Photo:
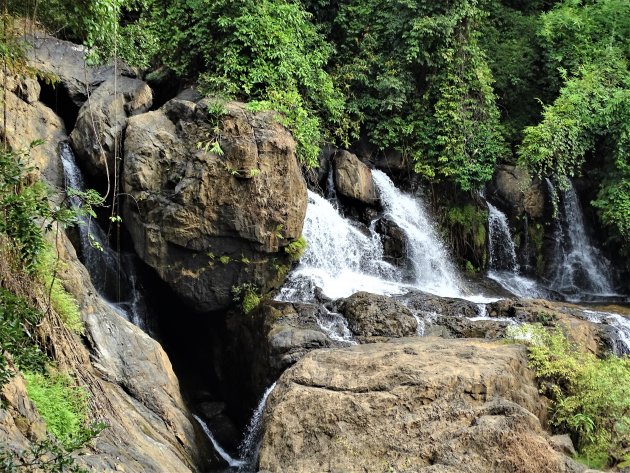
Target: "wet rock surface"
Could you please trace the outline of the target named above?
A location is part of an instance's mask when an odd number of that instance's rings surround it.
[[[272,472],[354,471],[379,472],[391,470],[403,472],[431,471],[486,472],[577,472],[585,469],[553,448],[540,423],[545,415],[545,404],[539,396],[532,373],[527,369],[527,359],[524,347],[471,340],[447,340],[431,338],[416,338],[349,348],[311,352],[281,377],[268,402],[265,414],[265,432],[260,454],[260,470]]]
[[[346,197],[360,202],[364,204],[372,205],[376,203],[377,199],[376,190],[373,182],[370,168],[359,160],[358,156],[343,150],[336,152],[333,158],[334,170],[334,180],[336,189],[338,193]]]

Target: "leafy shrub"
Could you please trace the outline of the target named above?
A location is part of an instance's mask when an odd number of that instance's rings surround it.
[[[600,359],[590,353],[581,352],[576,346],[568,341],[559,328],[546,330],[539,324],[523,326],[512,330],[512,337],[528,340],[530,365],[535,371],[541,386],[541,391],[552,399],[551,423],[557,430],[570,432],[580,452],[580,458],[585,459],[593,466],[600,467],[613,465],[630,459],[630,445],[626,442],[630,435],[630,357],[611,357]]]
[[[234,301],[240,301],[242,310],[244,314],[248,314],[254,310],[261,303],[261,297],[258,293],[258,289],[254,284],[246,283],[232,288],[232,292],[234,296]]]
[[[53,248],[49,245],[45,245],[39,257],[40,260],[36,272],[38,277],[42,282],[47,294],[50,298],[50,303],[55,311],[60,317],[67,328],[79,334],[84,333],[84,328],[78,304],[75,298],[66,291],[58,277],[57,274],[63,263],[58,258]]]
[[[42,314],[30,307],[28,303],[0,286],[0,386],[6,382],[12,376],[5,358],[5,353],[9,355],[18,368],[35,372],[42,372],[48,360],[47,356],[40,348],[33,334],[34,326],[41,321]]]

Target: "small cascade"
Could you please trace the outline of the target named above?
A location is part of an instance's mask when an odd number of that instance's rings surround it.
[[[331,340],[346,343],[350,345],[356,345],[357,343],[353,338],[352,334],[348,326],[347,320],[339,313],[329,311],[329,310],[322,306],[325,314],[318,314],[316,318],[318,326],[326,333]]]
[[[334,183],[334,168],[331,162],[327,176],[325,196],[328,201],[334,206],[332,207],[338,208],[338,203],[336,191]]]
[[[258,455],[262,438],[262,425],[264,409],[268,398],[277,384],[274,382],[264,393],[258,405],[254,411],[246,430],[245,436],[239,448],[239,453],[241,457],[242,464],[238,470],[244,472],[255,471],[258,459]]]
[[[412,284],[415,288],[443,296],[455,297],[460,295],[459,279],[446,250],[420,201],[412,196],[403,193],[397,188],[386,174],[378,170],[372,170],[372,176],[382,204],[385,210],[385,216],[398,225],[403,231],[407,237],[411,263],[413,267],[414,277]]]
[[[619,356],[626,355],[630,355],[630,319],[619,314],[613,313],[582,309],[581,312],[584,318],[589,321],[595,323],[608,325],[614,329],[616,335],[615,344],[613,348],[614,354]]]
[[[537,282],[520,274],[520,269],[518,264],[515,246],[510,230],[506,215],[492,204],[486,200],[488,211],[489,268],[488,277],[516,296],[527,298],[545,297],[546,293]]]
[[[232,458],[221,446],[214,437],[210,429],[206,423],[202,419],[196,415],[193,415],[194,418],[198,423],[213,446],[215,450],[218,454],[230,467],[235,468],[239,468],[243,466],[244,462],[240,460]]]
[[[566,190],[558,192],[552,183],[547,178],[546,182],[555,201],[559,201],[559,213],[556,224],[553,270],[550,280],[551,289],[575,299],[583,299],[584,295],[593,296],[613,296],[615,293],[610,275],[611,271],[609,263],[592,243],[587,233],[583,214],[576,191],[571,180],[567,181],[569,185]]]
[[[110,301],[120,315],[146,331],[146,306],[141,288],[139,286],[133,256],[117,252],[110,246],[106,233],[96,221],[88,216],[81,216],[79,222],[78,231],[81,259],[88,272],[96,290],[105,298]],[[62,142],[60,146],[60,155],[64,172],[66,191],[73,189],[80,191],[85,191],[85,185],[81,172],[76,163],[74,154],[68,143]],[[69,200],[71,205],[76,208],[81,207],[82,203],[79,197],[73,195]]]
[[[518,272],[518,266],[515,245],[512,238],[506,215],[495,207],[490,202],[486,201],[489,212],[488,217],[489,239],[489,267],[494,270],[505,270],[514,272]]]
[[[402,292],[399,281],[400,277],[398,269],[383,260],[383,248],[378,235],[364,233],[349,220],[341,216],[329,201],[315,193],[309,191],[307,212],[303,229],[308,245],[298,267],[291,274],[279,295],[279,300],[307,302],[316,300],[316,289],[319,288],[324,296],[333,299],[343,298],[361,290],[380,294],[396,294]]]

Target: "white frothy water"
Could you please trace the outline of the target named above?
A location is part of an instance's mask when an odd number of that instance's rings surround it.
[[[545,297],[545,292],[536,281],[520,274],[520,270],[517,259],[515,245],[510,230],[506,215],[486,200],[488,209],[489,267],[488,278],[494,280],[511,293],[521,298],[534,298]]]
[[[357,343],[354,339],[350,330],[346,319],[339,313],[329,311],[329,310],[322,306],[324,314],[316,314],[317,325],[328,335],[328,337],[332,340],[352,345],[356,345]]]
[[[244,461],[232,458],[221,446],[214,437],[210,429],[207,425],[201,418],[196,415],[192,415],[201,427],[208,439],[209,439],[215,450],[219,455],[229,466],[234,468],[238,468],[244,465]]]
[[[378,294],[398,294],[404,292],[400,284],[399,270],[383,260],[383,247],[378,235],[364,232],[353,225],[351,221],[342,217],[329,201],[314,193],[309,191],[307,212],[303,229],[308,245],[298,267],[291,274],[279,296],[279,300],[296,301],[309,301],[315,299],[315,288],[319,288],[326,297],[333,299],[344,298],[360,291],[366,291]]]
[[[415,288],[438,295],[448,297],[457,297],[461,295],[459,284],[459,279],[446,250],[429,218],[425,208],[418,199],[404,193],[397,189],[389,177],[380,170],[372,170],[372,176],[380,197],[381,202],[385,210],[385,216],[401,228],[407,238],[414,278],[412,284]]]
[[[588,321],[600,324],[606,324],[614,328],[617,336],[614,352],[617,355],[630,354],[630,319],[627,318],[619,314],[607,312],[596,311],[583,309],[581,312]]]
[[[556,229],[556,247],[554,253],[554,272],[551,278],[551,288],[576,300],[582,299],[582,293],[601,296],[611,296],[615,295],[610,275],[611,271],[608,262],[601,253],[591,242],[586,230],[583,213],[573,183],[568,181],[569,187],[558,196],[556,189],[548,179],[547,184],[552,194],[561,201],[560,214]]]
[[[262,428],[263,414],[266,403],[269,396],[277,384],[274,382],[264,393],[258,405],[254,411],[247,427],[245,436],[239,448],[239,453],[243,462],[238,471],[248,472],[255,469],[259,453],[262,434]]]

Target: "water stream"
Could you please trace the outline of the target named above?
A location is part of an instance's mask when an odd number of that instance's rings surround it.
[[[264,393],[258,405],[254,411],[247,427],[245,436],[239,447],[239,453],[243,464],[238,470],[244,472],[254,471],[257,465],[259,452],[261,444],[263,431],[262,432],[263,415],[267,400],[276,385],[275,381]]]
[[[564,190],[558,191],[550,180],[546,180],[547,184],[555,200],[559,201],[558,216],[556,223],[554,258],[552,262],[553,269],[550,278],[550,288],[575,301],[587,299],[591,296],[608,297],[616,296],[613,283],[610,276],[611,272],[610,264],[592,242],[587,232],[583,212],[573,183],[568,179],[568,187]]]
[[[81,260],[88,271],[92,282],[97,291],[110,303],[117,313],[141,328],[147,331],[146,316],[146,304],[144,298],[144,292],[139,285],[135,261],[135,255],[117,252],[110,246],[108,236],[95,219],[86,215],[79,216],[78,232]],[[77,165],[74,153],[68,143],[62,142],[60,146],[60,155],[64,172],[66,192],[71,193],[71,190],[85,191],[85,184],[80,170]],[[70,205],[79,209],[83,204],[77,195],[69,197]]]
[[[540,298],[546,296],[546,292],[536,281],[521,274],[517,258],[515,245],[511,233],[506,215],[492,204],[486,200],[488,211],[489,268],[487,276],[498,283],[504,288],[515,295],[524,298]]]

